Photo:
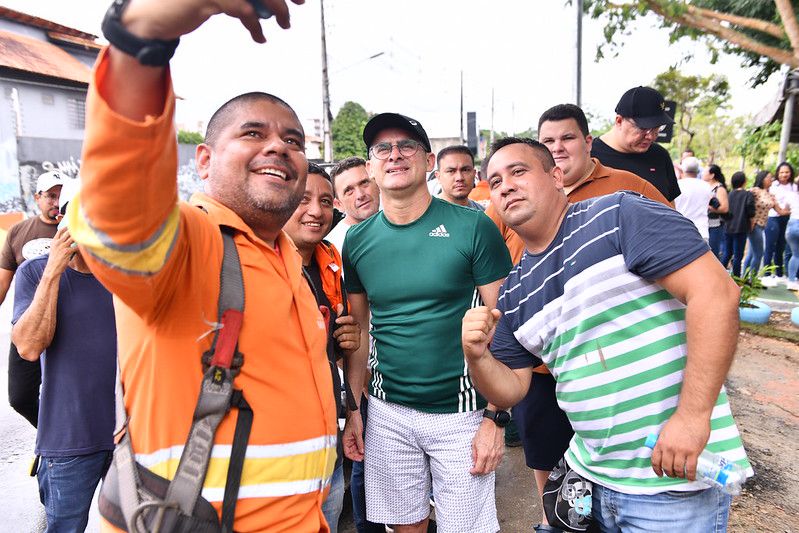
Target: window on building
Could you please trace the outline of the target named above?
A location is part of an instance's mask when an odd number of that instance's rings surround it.
[[[81,130],[85,129],[85,97],[80,97],[76,98],[68,98],[67,103],[68,123],[71,128]]]

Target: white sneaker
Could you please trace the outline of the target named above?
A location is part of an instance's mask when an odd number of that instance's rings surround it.
[[[777,276],[779,277],[775,277],[775,279],[776,283],[781,284],[786,284],[787,286],[788,280],[786,276]]]
[[[788,290],[793,291],[799,291],[799,281],[789,281],[786,286]]]
[[[765,276],[760,280],[762,285],[767,288],[772,287],[776,287],[777,283],[776,278],[772,276]]]

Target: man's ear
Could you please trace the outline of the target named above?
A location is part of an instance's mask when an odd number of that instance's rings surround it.
[[[341,212],[344,213],[343,206],[339,199],[334,197],[333,202],[334,207]]]
[[[562,169],[556,165],[552,170],[552,175],[554,179],[557,190],[563,190],[564,186],[563,181],[564,175]]]
[[[435,167],[435,160],[436,162],[435,155],[431,152],[427,154],[427,165],[426,172],[428,173],[434,169]]]
[[[195,153],[195,166],[199,176],[203,180],[207,179],[209,172],[212,154],[212,151],[210,146],[204,143],[197,145]]]

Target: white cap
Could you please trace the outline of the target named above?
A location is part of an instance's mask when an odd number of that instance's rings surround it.
[[[37,194],[48,191],[54,187],[63,185],[63,180],[61,174],[57,171],[50,171],[42,174],[38,177],[36,184],[36,192]]]

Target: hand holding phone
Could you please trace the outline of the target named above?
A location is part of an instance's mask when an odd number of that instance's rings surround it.
[[[253,7],[258,15],[260,19],[267,19],[273,16],[273,13],[259,0],[247,0]]]

